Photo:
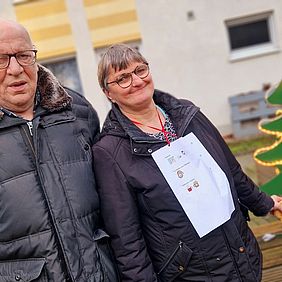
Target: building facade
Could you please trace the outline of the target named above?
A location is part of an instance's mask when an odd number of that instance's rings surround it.
[[[231,110],[229,103],[230,96],[262,89],[265,84],[276,84],[281,80],[282,56],[281,50],[282,42],[282,2],[278,0],[176,0],[72,0],[77,3],[81,2],[83,6],[92,48],[94,51],[93,60],[96,65],[100,55],[108,45],[119,42],[125,42],[138,47],[148,60],[155,83],[155,87],[179,97],[190,99],[213,121],[223,135],[230,134],[232,130]],[[103,120],[109,105],[101,100],[102,94],[98,87],[96,72],[89,76],[80,68],[77,55],[79,47],[83,57],[83,49],[73,35],[74,30],[72,25],[77,11],[69,12],[71,0],[43,0],[21,1],[14,1],[14,9],[16,17],[31,33],[34,42],[39,50],[39,61],[52,69],[63,83],[84,93],[94,105]],[[81,78],[88,77],[89,83],[93,85],[93,91],[87,91]]]

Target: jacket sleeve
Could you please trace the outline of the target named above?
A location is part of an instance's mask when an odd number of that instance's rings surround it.
[[[94,164],[94,170],[101,202],[101,211],[106,230],[111,237],[111,243],[117,262],[122,281],[148,282],[157,281],[150,258],[147,251],[146,244],[143,237],[140,225],[137,205],[133,190],[129,185],[124,174],[114,159],[112,155],[102,148],[97,145],[93,146]]]
[[[267,214],[273,206],[274,203],[270,196],[259,190],[257,186],[243,171],[240,165],[219,132],[211,122],[199,111],[199,119],[202,124],[206,129],[213,137],[219,145],[224,154],[229,166],[233,179],[236,190],[238,195],[239,201],[242,205],[246,207],[257,216],[262,216]]]

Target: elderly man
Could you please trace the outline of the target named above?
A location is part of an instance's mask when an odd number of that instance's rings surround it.
[[[91,148],[99,131],[99,122],[96,112],[85,98],[71,90],[62,87],[51,72],[36,63],[36,50],[26,29],[16,22],[0,19],[0,190],[0,281],[52,281],[56,282],[69,281],[117,281],[107,248],[107,234],[100,229],[99,204],[92,167]]]

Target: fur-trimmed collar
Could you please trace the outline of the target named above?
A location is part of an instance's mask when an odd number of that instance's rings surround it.
[[[38,63],[38,79],[37,86],[39,91],[41,95],[40,102],[41,107],[51,112],[58,111],[66,108],[70,106],[72,99],[68,94],[54,75],[46,68]]]

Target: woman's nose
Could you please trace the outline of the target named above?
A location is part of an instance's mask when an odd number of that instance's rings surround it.
[[[143,81],[143,79],[142,79],[137,75],[134,73],[130,74],[132,75],[132,85],[134,86],[142,83]]]

